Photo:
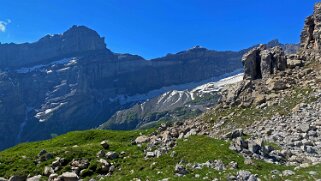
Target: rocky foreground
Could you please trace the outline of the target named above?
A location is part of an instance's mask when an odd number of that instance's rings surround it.
[[[253,164],[253,159],[260,160],[279,165],[294,166],[292,170],[279,171],[274,169],[270,174],[272,179],[276,175],[296,175],[297,170],[321,163],[321,72],[319,60],[319,30],[321,7],[321,3],[315,6],[315,14],[307,19],[302,35],[300,54],[285,55],[281,47],[269,48],[263,45],[253,49],[243,56],[244,79],[240,84],[229,87],[223,93],[221,104],[216,108],[216,112],[224,112],[223,108],[231,114],[221,117],[216,117],[204,122],[205,116],[199,119],[191,120],[181,123],[177,123],[168,127],[164,125],[159,128],[157,133],[149,137],[137,137],[138,143],[148,142],[145,152],[146,157],[159,157],[175,147],[177,140],[186,139],[193,135],[207,135],[213,137],[219,137],[227,141],[231,141],[230,149],[236,151],[244,156],[246,164]],[[187,168],[196,169],[206,167],[222,170],[237,167],[234,161],[225,166],[220,160],[216,160],[203,163],[178,163],[175,168],[176,176],[183,176],[189,173]],[[258,119],[242,124],[236,122],[241,120],[233,120],[239,113],[236,108],[252,111],[252,115],[257,113],[261,114]],[[260,180],[257,176],[245,171],[239,171],[237,175],[229,177],[230,180]],[[316,175],[316,171],[312,171],[308,174]],[[172,152],[173,157],[176,152]],[[224,136],[220,135],[225,132]]]

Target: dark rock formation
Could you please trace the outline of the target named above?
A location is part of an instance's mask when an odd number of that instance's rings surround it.
[[[283,71],[286,69],[287,63],[285,55],[281,47],[275,47],[268,49],[267,49],[265,45],[260,45],[260,46],[251,50],[243,56],[242,60],[244,68],[244,79],[257,80],[255,79],[267,78],[278,71]]]
[[[303,30],[301,34],[301,38],[300,49],[299,53],[302,58],[309,61],[314,60],[320,60],[321,46],[321,3],[317,3],[314,8],[314,13],[305,20],[305,24]]]
[[[47,61],[54,58],[61,57],[71,56],[90,51],[105,50],[106,46],[103,38],[100,37],[97,32],[86,27],[82,26],[74,26],[63,34],[49,35],[44,37],[38,41],[34,43],[14,44],[13,43],[7,44],[0,44],[0,67],[4,68],[12,67],[16,67],[30,65],[42,62]]]

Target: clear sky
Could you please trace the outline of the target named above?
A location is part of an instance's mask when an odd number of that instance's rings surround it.
[[[239,50],[260,43],[264,43],[272,39],[278,38],[282,43],[299,43],[299,36],[302,29],[305,17],[312,13],[314,4],[318,0],[0,0],[0,42],[4,43],[13,42],[18,43],[35,41],[47,34],[61,33],[73,25],[85,25],[93,29],[106,38],[107,47],[116,52],[137,54],[147,58],[163,56],[168,53],[174,53],[198,45],[217,50]]]

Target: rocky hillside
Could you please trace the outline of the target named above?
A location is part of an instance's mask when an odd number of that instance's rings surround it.
[[[74,26],[62,34],[47,36],[34,43],[16,44],[0,44],[0,131],[2,135],[0,139],[0,150],[21,142],[31,141],[50,138],[69,131],[96,128],[110,118],[116,111],[127,108],[137,103],[156,96],[171,90],[163,88],[194,82],[198,82],[211,79],[236,70],[242,67],[240,61],[243,51],[237,52],[219,52],[197,47],[175,54],[152,60],[146,60],[136,55],[114,53],[107,49],[103,38],[95,31],[83,26]]]

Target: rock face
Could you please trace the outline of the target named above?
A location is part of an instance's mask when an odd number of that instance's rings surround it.
[[[52,59],[52,58],[68,56],[74,54],[79,54],[90,51],[97,50],[106,50],[106,45],[103,38],[99,36],[97,32],[86,27],[82,26],[74,26],[64,33],[59,35],[48,35],[44,37],[38,41],[34,43],[14,44],[0,44],[0,67],[5,68],[12,67],[16,67],[35,64]]]
[[[309,61],[318,60],[320,59],[321,47],[321,3],[317,3],[314,8],[314,13],[305,20],[305,24],[303,30],[301,34],[301,39],[300,50],[299,52],[302,58]]]
[[[286,69],[287,63],[285,55],[281,47],[275,47],[268,49],[267,49],[265,45],[260,45],[260,46],[251,50],[243,56],[242,60],[244,67],[244,79],[254,80],[264,78],[268,78],[272,74],[276,73],[278,71],[283,71]]]
[[[221,52],[208,50],[204,48],[197,47],[175,54],[171,54],[164,57],[148,61],[136,55],[114,53],[107,49],[103,39],[94,31],[82,26],[75,26],[60,35],[47,36],[34,43],[20,44],[0,44],[0,131],[2,135],[0,139],[0,150],[21,142],[44,139],[70,131],[95,128],[111,117],[116,111],[127,108],[141,101],[152,98],[149,93],[155,90],[159,90],[153,97],[164,93],[163,87],[178,85],[194,82],[198,82],[232,72],[242,67],[240,60],[244,51],[236,52]]]

